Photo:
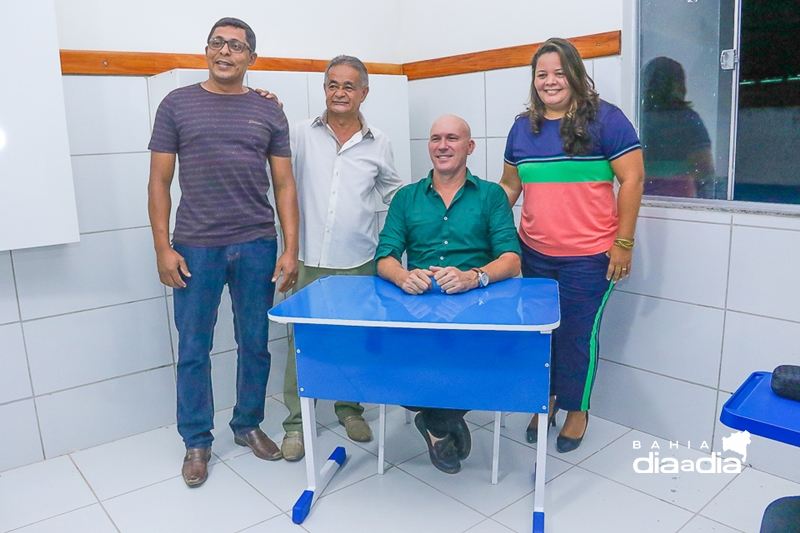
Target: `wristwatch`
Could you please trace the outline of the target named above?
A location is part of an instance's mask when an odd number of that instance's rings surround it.
[[[488,274],[479,268],[472,268],[471,270],[475,271],[478,275],[478,279],[479,287],[482,288],[486,287],[489,283],[489,278]]]

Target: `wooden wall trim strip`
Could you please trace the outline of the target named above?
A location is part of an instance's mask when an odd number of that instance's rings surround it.
[[[409,80],[413,80],[498,69],[525,66],[529,65],[532,57],[542,43],[537,43],[440,58],[403,64],[403,72]],[[577,48],[581,55],[585,59],[619,54],[621,49],[621,31],[616,31],[608,32],[571,38],[567,39]]]
[[[180,54],[67,50],[60,50],[62,73],[66,75],[116,75],[149,76],[177,68],[206,69],[207,65],[204,54]],[[251,70],[310,72],[324,72],[328,60],[259,57]],[[397,64],[377,63],[366,63],[369,73],[402,75],[402,66]]]
[[[60,50],[62,74],[81,75],[116,75],[149,76],[178,68],[201,69],[208,68],[203,54],[185,54]],[[421,79],[514,67],[526,66],[541,43],[537,43],[402,64],[378,63],[365,63],[371,74],[407,75],[409,80]],[[621,49],[621,31],[603,33],[567,39],[574,44],[585,59],[619,54]],[[251,70],[310,72],[323,72],[329,60],[259,57]]]

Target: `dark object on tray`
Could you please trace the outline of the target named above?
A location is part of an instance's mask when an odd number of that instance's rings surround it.
[[[800,366],[792,365],[782,365],[775,368],[772,375],[771,384],[772,390],[779,396],[796,401],[800,401]]]

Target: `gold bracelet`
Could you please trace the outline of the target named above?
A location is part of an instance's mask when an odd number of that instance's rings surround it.
[[[615,245],[627,250],[632,250],[634,246],[634,239],[628,239],[617,237],[614,241],[614,245]]]

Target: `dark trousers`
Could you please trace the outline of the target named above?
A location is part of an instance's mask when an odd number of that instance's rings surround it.
[[[270,369],[271,357],[268,348],[268,312],[273,303],[275,285],[271,280],[276,263],[277,245],[276,240],[259,240],[251,242],[217,247],[200,247],[174,244],[174,249],[185,258],[191,277],[185,279],[187,287],[173,290],[175,321],[179,339],[177,374],[177,414],[178,430],[187,448],[205,448],[211,446],[214,410],[212,389],[210,352],[212,348],[214,327],[224,284],[228,284],[233,307],[235,340],[237,344],[237,374],[236,381],[237,399],[230,425],[234,433],[243,433],[258,427],[263,420],[267,381]]]
[[[602,313],[614,284],[606,279],[609,260],[605,253],[588,256],[550,257],[535,251],[520,241],[522,252],[522,276],[555,279],[559,284],[559,294],[561,318],[560,326],[553,331],[551,354],[551,395],[556,396],[556,407],[569,411],[584,411],[589,409],[591,392],[595,380],[599,350],[599,332]]]

